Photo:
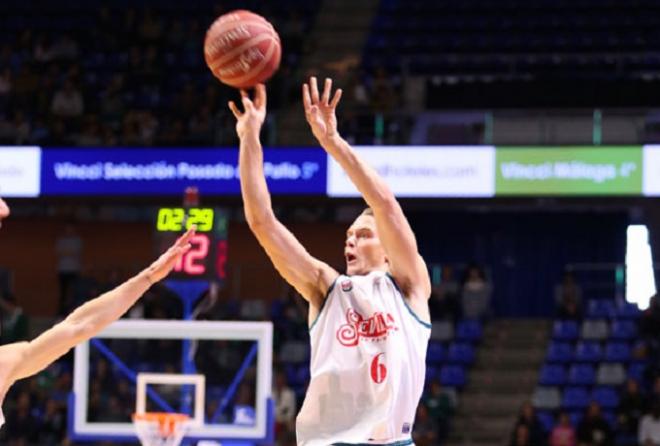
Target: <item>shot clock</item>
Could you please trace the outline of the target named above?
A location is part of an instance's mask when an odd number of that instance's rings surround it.
[[[179,236],[193,225],[197,226],[196,235],[190,240],[191,248],[178,262],[169,276],[174,279],[192,279],[222,281],[225,277],[225,269],[227,258],[227,217],[219,208],[195,207],[190,208],[178,207],[163,207],[158,210],[156,221],[158,248],[161,251],[168,246]]]

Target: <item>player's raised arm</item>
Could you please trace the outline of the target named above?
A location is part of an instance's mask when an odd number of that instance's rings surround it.
[[[122,316],[144,293],[150,286],[167,276],[179,258],[190,249],[189,239],[194,235],[194,229],[190,229],[150,266],[132,278],[110,291],[84,304],[75,310],[63,321],[43,333],[31,342],[17,344],[22,346],[22,360],[16,368],[12,376],[13,380],[24,378],[39,372],[79,343],[96,335],[108,325]]]
[[[430,280],[426,266],[418,251],[415,236],[397,200],[388,186],[372,167],[366,164],[344,139],[338,134],[335,110],[341,98],[342,90],[338,89],[332,96],[332,81],[326,78],[322,94],[319,95],[316,77],[311,77],[309,83],[303,84],[303,101],[306,117],[313,133],[321,145],[342,167],[373,211],[379,235],[387,257],[390,271],[408,298],[426,300],[430,295]]]
[[[266,115],[266,92],[264,84],[259,84],[255,90],[254,101],[249,98],[247,92],[241,91],[244,112],[240,111],[234,102],[230,102],[229,106],[237,120],[236,128],[240,141],[239,161],[241,189],[246,219],[250,228],[280,274],[316,309],[320,308],[325,293],[338,274],[328,265],[311,256],[290,231],[276,218],[272,209],[270,196],[265,179],[263,167],[263,152],[259,137],[260,131]]]
[[[4,202],[2,198],[0,198],[0,227],[2,224],[2,220],[10,215],[10,210],[8,205]]]

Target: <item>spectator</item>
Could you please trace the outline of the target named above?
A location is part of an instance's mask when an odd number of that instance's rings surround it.
[[[578,444],[581,446],[613,446],[613,435],[610,427],[606,420],[602,417],[600,405],[595,402],[591,402],[588,407],[585,416],[580,423],[578,427]]]
[[[643,313],[639,321],[639,329],[641,335],[646,338],[655,340],[660,337],[660,299],[657,295],[653,295],[649,301],[649,306]]]
[[[44,446],[56,446],[61,444],[65,432],[66,424],[64,415],[62,410],[56,401],[52,399],[47,399],[44,412],[41,418],[41,426],[39,430],[39,445]]]
[[[423,404],[427,407],[430,418],[437,421],[438,425],[438,440],[442,441],[447,436],[449,425],[449,419],[455,410],[457,397],[454,389],[449,389],[443,388],[440,382],[436,379],[431,383],[430,392],[423,400]]]
[[[438,426],[435,420],[429,416],[428,408],[423,404],[419,404],[417,409],[416,418],[414,425],[414,429],[412,436],[414,444],[418,446],[433,446],[437,444],[438,438]]]
[[[561,284],[558,284],[555,288],[555,300],[557,307],[557,311],[559,319],[566,319],[579,320],[582,316],[581,306],[582,292],[580,287],[576,282],[573,273],[569,271],[566,271],[563,276]]]
[[[488,282],[482,269],[475,265],[471,265],[467,269],[461,292],[462,316],[469,319],[481,319],[486,316],[489,307],[492,290],[491,286]]]
[[[510,446],[536,446],[531,442],[529,429],[525,424],[520,424],[515,427],[510,443],[509,442]]]
[[[2,344],[17,342],[27,339],[28,329],[28,323],[27,318],[23,312],[22,308],[16,304],[14,298],[10,295],[0,296],[0,313],[1,321],[0,340]]]
[[[76,283],[79,279],[81,270],[81,260],[83,244],[81,239],[78,235],[74,226],[70,223],[65,226],[63,235],[58,238],[56,242],[56,252],[58,257],[57,268],[59,281],[60,301],[60,314],[65,314],[72,306],[74,302],[74,288]]]
[[[620,401],[617,412],[617,424],[620,431],[627,434],[637,434],[639,421],[644,411],[645,405],[645,400],[643,396],[640,392],[638,382],[629,378],[626,382],[625,389],[621,392]]]
[[[459,285],[453,276],[454,271],[452,267],[448,265],[442,268],[441,281],[437,285],[433,286],[429,304],[432,320],[444,319],[457,320],[460,315],[460,310],[458,301],[459,295]]]
[[[84,110],[84,105],[83,96],[79,89],[77,89],[69,79],[64,84],[63,88],[57,91],[54,96],[51,105],[51,111],[54,116],[64,118],[76,118],[81,116]]]
[[[568,416],[565,412],[561,412],[558,417],[558,421],[552,430],[550,437],[549,446],[576,446],[576,434]]]
[[[536,415],[534,407],[531,402],[527,401],[521,407],[517,421],[512,434],[511,443],[517,445],[518,437],[520,435],[522,439],[523,434],[519,430],[519,425],[524,425],[526,428],[526,433],[523,437],[528,439],[529,443],[534,446],[543,446],[546,442],[546,434],[539,420]]]
[[[291,431],[295,429],[295,418],[297,413],[296,409],[296,397],[294,392],[288,384],[286,374],[279,370],[276,375],[275,387],[273,390],[273,397],[275,404],[275,424],[276,435],[287,431]]]
[[[39,432],[38,425],[38,421],[32,411],[30,394],[26,391],[21,391],[17,398],[17,404],[14,410],[7,412],[7,422],[5,427],[6,433],[10,439],[9,446],[19,446],[32,444],[36,439],[37,433]]]
[[[660,401],[656,400],[653,404],[651,411],[642,417],[639,427],[638,441],[640,446],[660,446]]]

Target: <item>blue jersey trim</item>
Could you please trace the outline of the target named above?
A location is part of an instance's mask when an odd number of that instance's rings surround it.
[[[317,316],[310,326],[309,327],[308,332],[309,330],[310,332],[317,322],[320,316],[333,289],[337,281],[341,275],[338,275],[332,283],[327,291],[325,295],[325,297],[320,308]]]
[[[378,446],[406,446],[413,445],[413,439],[408,439],[406,440],[402,440],[390,443],[380,444]],[[333,443],[332,446],[374,446],[374,443]]]
[[[432,327],[431,323],[426,322],[419,318],[419,317],[408,304],[404,297],[404,296],[401,290],[392,275],[386,272],[386,276],[390,279],[402,298],[404,304],[410,313],[420,324],[426,328],[431,329]]]

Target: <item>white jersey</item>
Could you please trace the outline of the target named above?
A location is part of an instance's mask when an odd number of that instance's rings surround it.
[[[307,446],[327,446],[333,444],[389,444],[399,446],[412,444],[411,433],[416,411],[423,389],[425,378],[425,360],[431,325],[417,318],[390,275],[380,271],[375,271],[363,276],[339,276],[332,285],[317,318],[310,327],[311,352],[311,379],[302,408],[297,418],[297,444]]]

